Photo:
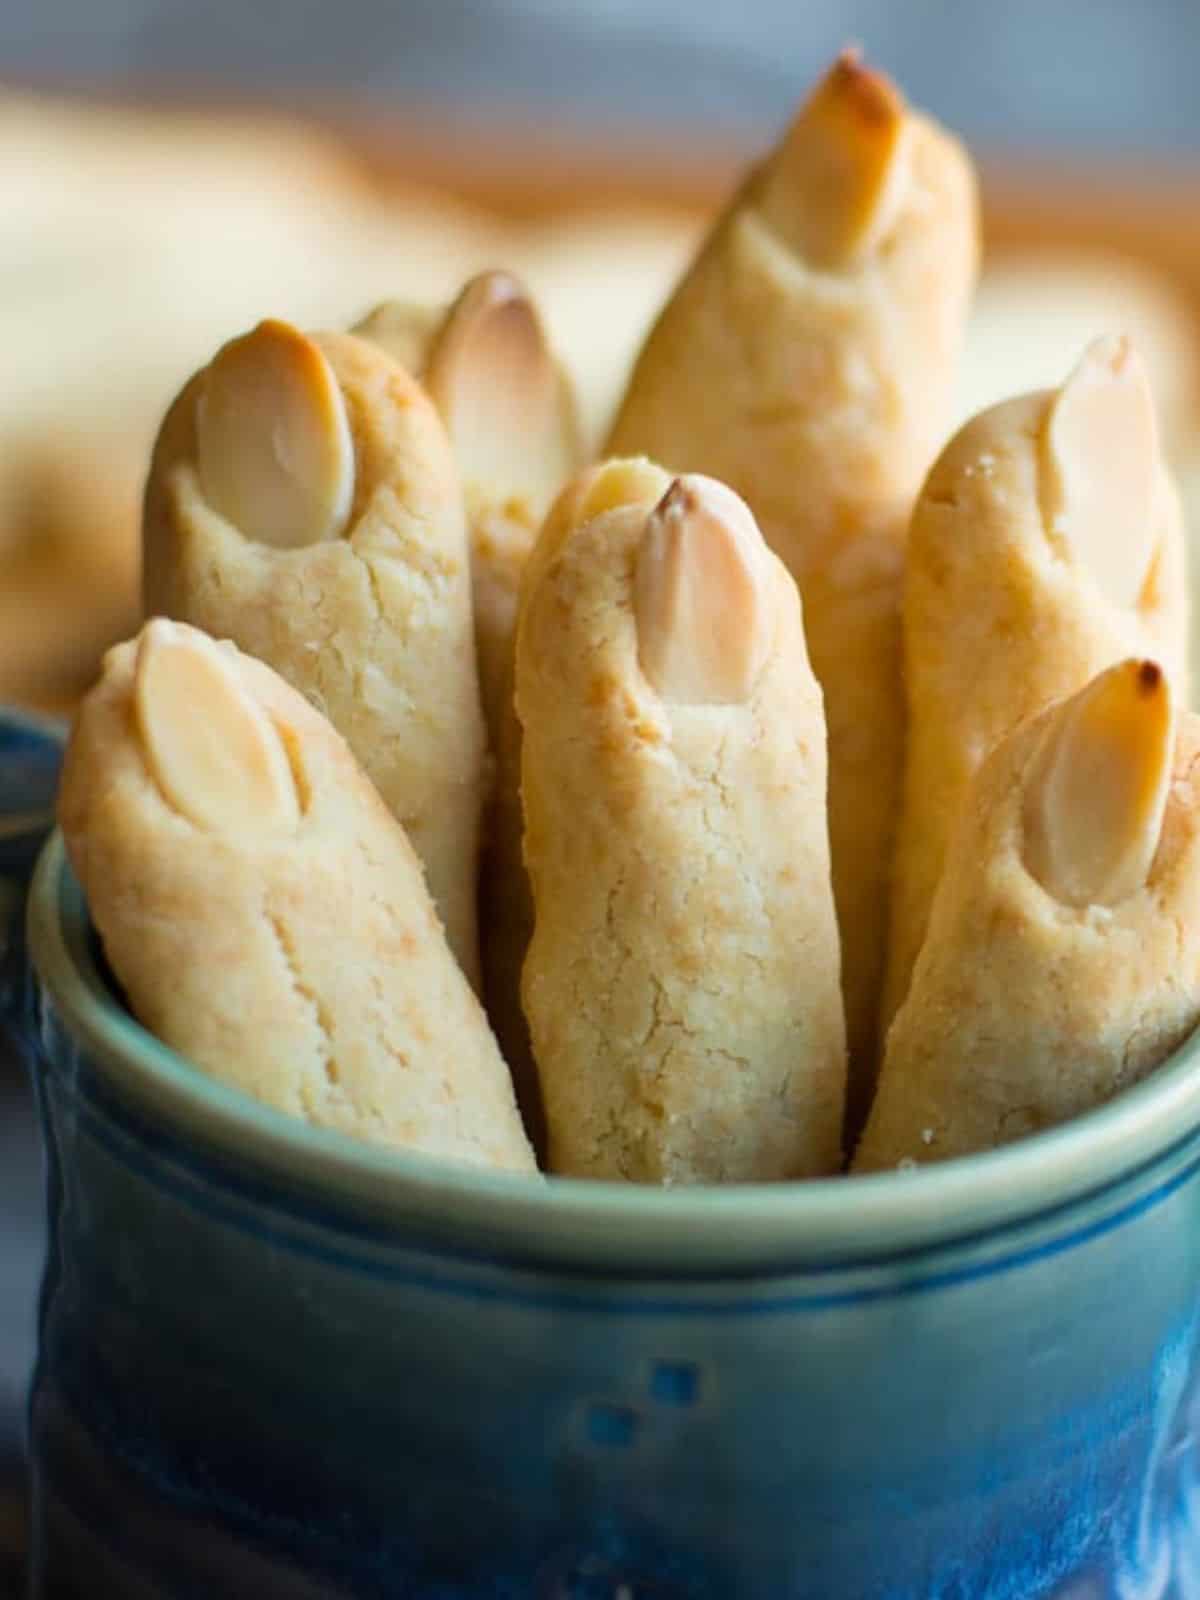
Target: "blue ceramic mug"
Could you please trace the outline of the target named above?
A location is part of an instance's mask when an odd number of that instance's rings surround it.
[[[1191,1044],[1149,1081],[1100,1111],[1004,1151],[925,1170],[795,1185],[692,1192],[489,1176],[361,1146],[277,1114],[208,1079],[149,1037],[124,1009],[101,963],[81,895],[55,836],[43,852],[28,899],[35,991],[6,990],[32,1054],[48,1161],[50,1237],[30,1412],[34,1596],[500,1596],[663,1600],[667,1597],[961,1600],[1180,1600],[1200,1594],[1200,1065]]]

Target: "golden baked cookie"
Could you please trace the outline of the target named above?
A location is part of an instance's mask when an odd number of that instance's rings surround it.
[[[441,420],[417,382],[376,346],[346,334],[303,335],[284,323],[268,322],[226,346],[183,390],[164,421],[154,454],[145,501],[144,595],[146,611],[187,621],[269,663],[329,717],[404,827],[422,863],[452,948],[471,980],[477,982],[476,883],[487,755],[474,647],[468,549],[460,482]]]
[[[976,774],[964,800],[909,991],[890,1031],[878,1092],[854,1165],[857,1172],[932,1161],[992,1148],[1080,1115],[1142,1078],[1179,1046],[1200,1020],[1200,718],[1185,712],[1176,721],[1168,678],[1153,660],[1123,660],[1004,739]]]
[[[1002,737],[1053,699],[1072,693],[1105,667],[1127,655],[1147,654],[1159,659],[1185,699],[1188,598],[1180,508],[1159,448],[1153,404],[1143,366],[1128,339],[1095,340],[1062,386],[1005,402],[982,413],[956,435],[933,468],[914,511],[908,551],[903,620],[909,731],[902,810],[897,833],[883,1031],[903,999],[922,939],[948,840],[971,775]]]
[[[449,307],[438,311],[398,301],[384,302],[353,330],[380,345],[423,381],[446,426],[464,486],[470,542],[476,652],[493,769],[493,789],[485,822],[479,896],[481,961],[485,1006],[514,1076],[523,1113],[539,1147],[544,1139],[544,1125],[527,1027],[520,1002],[520,974],[534,915],[523,861],[520,786],[520,729],[513,702],[514,654],[517,601],[523,567],[551,500],[580,464],[583,448],[571,381],[550,347],[537,307],[519,279],[496,269],[473,278]]]
[[[453,448],[465,494],[471,544],[476,637],[484,701],[493,735],[504,699],[503,681],[511,682],[512,640],[521,567],[554,495],[581,464],[582,444],[571,382],[550,347],[535,304],[522,283],[507,272],[493,270],[472,278],[451,305],[437,310],[400,301],[383,302],[353,327],[353,333],[378,345],[422,382],[443,420]]]
[[[968,158],[956,141],[905,104],[893,85],[848,54],[841,56],[774,151],[738,191],[668,304],[642,350],[608,443],[610,453],[645,452],[674,470],[711,473],[745,496],[770,544],[800,584],[810,658],[824,693],[829,738],[830,830],[851,1066],[850,1125],[862,1119],[873,1078],[876,1021],[886,939],[888,878],[903,756],[899,597],[905,531],[912,502],[945,427],[978,255],[975,185]]]
[[[66,753],[59,811],[67,846],[112,967],[140,1021],[203,1070],[282,1111],[365,1140],[519,1172],[535,1170],[505,1065],[471,987],[449,951],[417,859],[402,830],[329,722],[267,666],[186,626],[159,619],[107,655],[101,680],[83,702]]]
[[[691,474],[675,480],[645,460],[614,462],[586,476],[581,492],[549,519],[526,569],[517,641],[517,705],[523,729],[522,768],[526,856],[537,914],[522,986],[548,1116],[550,1168],[571,1175],[677,1185],[779,1179],[833,1172],[839,1167],[845,1080],[845,1047],[827,833],[825,736],[820,693],[809,667],[796,585],[764,542],[745,504],[721,483]]]

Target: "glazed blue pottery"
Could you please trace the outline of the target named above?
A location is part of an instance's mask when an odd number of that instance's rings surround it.
[[[1200,1595],[1200,1062],[1190,1045],[1145,1084],[1077,1123],[997,1153],[919,1171],[788,1186],[682,1192],[473,1173],[356,1145],[277,1115],[201,1075],[138,1028],[106,976],[59,839],[50,839],[29,892],[29,933],[37,992],[5,991],[32,1053],[47,1154],[51,1237],[40,1316],[40,1356],[31,1402],[33,1596],[509,1597],[522,1600],[883,1600],[1183,1600]]]

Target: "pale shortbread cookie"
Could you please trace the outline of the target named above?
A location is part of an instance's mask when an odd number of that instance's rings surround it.
[[[873,1078],[876,1021],[886,939],[888,878],[903,759],[899,600],[904,535],[913,498],[943,436],[978,258],[975,184],[963,148],[929,120],[909,110],[891,84],[845,54],[836,64],[773,153],[737,194],[663,313],[640,356],[607,447],[614,453],[644,451],[673,469],[711,472],[741,493],[801,588],[809,655],[824,692],[829,741],[831,843],[851,1065],[849,1125],[862,1121]]]
[[[525,287],[508,272],[492,271],[473,277],[450,306],[436,309],[403,301],[385,301],[356,324],[353,333],[378,345],[422,382],[441,415],[452,444],[466,499],[471,546],[476,639],[482,689],[493,746],[497,745],[496,728],[507,698],[511,700],[511,662],[520,572],[540,524],[555,494],[580,465],[583,445],[571,382],[549,345],[538,310]]]
[[[488,1014],[514,1078],[519,1104],[539,1158],[545,1159],[548,1137],[542,1091],[521,992],[524,965],[534,927],[534,904],[524,853],[524,812],[522,796],[522,730],[515,703],[515,632],[518,608],[514,604],[506,671],[496,682],[499,694],[488,714],[495,741],[493,748],[495,779],[486,826],[480,881],[480,916],[484,998]],[[548,512],[538,537],[549,549],[573,523],[576,508],[600,468],[594,466],[579,473],[565,485]],[[524,580],[529,551],[513,566],[519,590]]]
[[[224,348],[183,390],[162,424],[145,500],[144,596],[147,613],[174,617],[226,638],[276,669],[335,724],[407,833],[422,863],[452,948],[470,978],[477,981],[476,884],[487,753],[473,640],[469,562],[461,487],[444,428],[420,386],[380,349],[346,334],[306,336],[281,323],[267,323]]]
[[[522,730],[515,703],[515,630],[517,617],[515,607],[507,680],[502,683],[504,713],[488,724],[494,729],[496,778],[488,820],[480,884],[481,950],[485,1006],[513,1075],[521,1110],[540,1161],[546,1162],[549,1139],[542,1088],[522,996],[523,971],[535,923],[533,896],[524,855],[525,816],[522,795]],[[582,469],[561,489],[537,534],[543,560],[558,547],[574,525],[578,508],[604,464]],[[669,479],[649,463],[630,463],[635,472],[643,465],[664,492]],[[525,551],[516,567],[519,594],[529,562]]]
[[[970,777],[991,749],[1018,723],[1128,654],[1148,654],[1162,661],[1181,695],[1186,698],[1187,595],[1184,539],[1178,502],[1159,449],[1152,401],[1142,364],[1126,339],[1095,340],[1061,388],[1013,399],[976,417],[948,445],[923,487],[911,524],[904,604],[905,675],[909,722],[904,793],[896,846],[883,1032],[906,993],[952,828]]]
[[[157,1036],[208,1073],[283,1111],[358,1138],[520,1172],[535,1170],[505,1065],[474,994],[447,946],[415,853],[341,738],[308,702],[265,665],[190,628],[159,619],[106,657],[103,676],[81,706],[66,756],[59,810],[68,849],[110,962],[136,1015]]]
[[[783,1179],[832,1172],[839,1166],[845,1078],[845,1049],[825,807],[826,759],[821,697],[807,661],[798,593],[784,566],[769,552],[745,504],[722,484],[695,475],[674,481],[646,461],[622,461],[590,474],[583,492],[546,525],[526,570],[517,641],[517,704],[522,723],[525,847],[537,914],[522,988],[549,1121],[551,1168],[561,1173],[667,1184]]]
[[[476,651],[492,761],[493,788],[485,823],[479,887],[480,947],[485,1006],[513,1075],[523,1113],[539,1147],[544,1141],[544,1120],[527,1027],[520,1001],[520,974],[533,923],[532,901],[522,858],[522,816],[520,796],[520,728],[513,701],[517,601],[523,566],[552,499],[581,463],[583,447],[572,382],[552,351],[535,303],[518,278],[495,269],[473,278],[450,306],[437,311],[402,301],[387,301],[367,315],[353,331],[377,343],[422,380],[446,424],[465,491],[470,541]]]
[[[1200,718],[1184,712],[1175,736],[1169,683],[1156,662],[1124,661],[1008,736],[979,770],[964,801],[909,992],[889,1034],[878,1094],[854,1164],[857,1172],[932,1161],[992,1148],[1078,1116],[1138,1081],[1176,1049],[1200,1021]]]

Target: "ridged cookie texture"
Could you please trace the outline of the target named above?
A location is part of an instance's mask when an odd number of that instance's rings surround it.
[[[544,1142],[544,1123],[526,1023],[520,1002],[520,973],[533,925],[532,903],[523,861],[520,786],[520,729],[513,702],[516,613],[522,571],[540,525],[555,496],[581,465],[583,444],[571,380],[553,353],[533,297],[514,275],[495,269],[471,279],[450,306],[438,311],[394,301],[377,306],[354,330],[389,352],[423,381],[447,428],[464,487],[470,541],[476,651],[492,762],[492,792],[485,823],[479,901],[484,1002],[515,1080],[523,1112],[539,1146]]]
[[[1010,733],[980,768],[963,803],[908,994],[892,1025],[875,1103],[853,1166],[859,1173],[991,1149],[1078,1116],[1140,1080],[1179,1046],[1200,1020],[1200,717],[1174,713],[1169,681],[1156,661],[1130,658]]]
[[[607,446],[612,453],[645,452],[675,471],[712,473],[747,499],[768,542],[800,584],[810,659],[824,693],[829,742],[830,830],[851,1066],[850,1126],[862,1121],[873,1080],[876,1024],[887,928],[887,892],[903,756],[899,605],[904,539],[913,499],[944,435],[978,258],[976,190],[969,159],[956,141],[906,105],[893,85],[848,54],[840,57],[770,156],[736,194],[651,332],[636,365]]]
[[[1019,397],[982,412],[955,435],[932,470],[914,509],[908,555],[903,617],[909,730],[903,801],[896,845],[888,967],[882,1018],[884,1030],[903,999],[922,940],[951,832],[972,774],[1001,738],[1051,701],[1075,692],[1101,670],[1128,655],[1145,654],[1160,660],[1181,696],[1186,694],[1187,595],[1184,536],[1179,504],[1160,451],[1151,395],[1143,366],[1127,338],[1104,337],[1092,343],[1060,388]]]
[[[476,885],[486,778],[485,733],[473,636],[471,584],[462,489],[443,424],[418,383],[375,345],[342,333],[308,336],[280,322],[267,322],[229,344],[187,384],[168,412],[155,446],[144,506],[144,601],[147,612],[193,624],[265,661],[308,698],[340,731],[413,843],[456,956],[473,982],[478,980]]]
[[[261,663],[184,625],[159,619],[107,656],[100,682],[83,701],[68,745],[59,808],[67,847],[113,970],[143,1025],[201,1069],[279,1110],[359,1139],[516,1172],[535,1171],[507,1070],[478,1001],[448,947],[416,854],[340,736],[307,700]]]
[[[517,633],[517,705],[523,728],[525,847],[537,915],[522,985],[548,1117],[551,1170],[579,1176],[675,1185],[782,1179],[837,1171],[844,1105],[845,1047],[827,833],[825,734],[820,691],[809,667],[796,585],[764,542],[746,505],[728,487],[698,475],[673,479],[646,460],[622,460],[592,471],[546,525],[527,567]]]

